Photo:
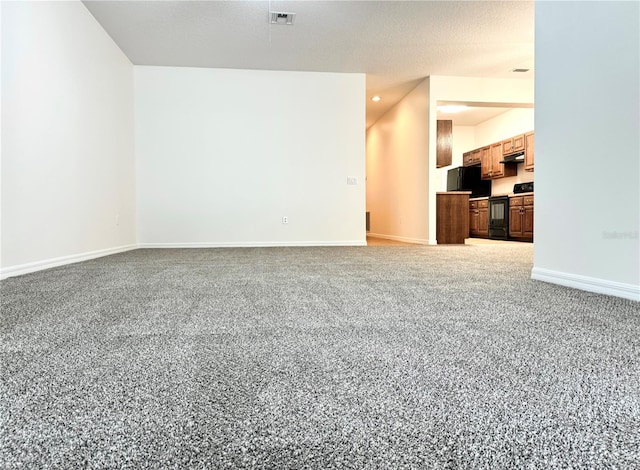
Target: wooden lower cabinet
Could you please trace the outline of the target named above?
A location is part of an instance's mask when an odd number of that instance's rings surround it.
[[[477,206],[477,201],[470,201],[469,208],[469,228],[470,236],[474,236],[477,233],[479,225],[478,226],[479,220]]]
[[[488,200],[483,201],[486,205],[486,206],[479,208],[479,225],[478,234],[479,236],[488,237],[489,235],[489,215]]]
[[[489,222],[488,203],[488,199],[470,201],[469,208],[469,226],[470,236],[479,237],[488,237],[489,233]]]
[[[533,240],[534,214],[534,198],[531,194],[530,196],[515,196],[509,198],[509,237],[527,240]]]

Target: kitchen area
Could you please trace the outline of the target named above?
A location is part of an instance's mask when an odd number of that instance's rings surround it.
[[[533,177],[535,154],[533,129],[513,135],[503,136],[498,140],[475,142],[471,148],[468,141],[458,146],[454,154],[454,127],[452,120],[439,119],[437,123],[437,167],[443,170],[442,181],[443,190],[436,194],[436,238],[438,244],[464,243],[470,239],[505,240],[521,242],[533,242],[534,228],[534,184]],[[461,165],[455,167],[456,159]]]
[[[489,238],[489,197],[524,195],[532,188],[520,187],[514,192],[514,185],[533,182],[532,162],[528,162],[526,171],[524,160],[524,147],[529,146],[528,158],[533,157],[534,104],[532,79],[493,79],[441,76],[432,76],[427,78],[367,130],[366,153],[366,210],[369,214],[366,236],[378,239],[386,239],[405,243],[429,245],[472,242],[485,243],[499,243],[506,238]],[[470,173],[484,185],[480,193],[473,187],[449,189],[449,171],[460,168]],[[514,216],[511,235],[507,232],[510,241],[531,241],[531,235],[516,236],[518,219]],[[519,199],[513,199],[513,210],[503,207],[505,213],[520,213]],[[453,232],[447,240],[443,239],[443,229]],[[505,157],[512,158],[513,162],[503,163]],[[494,216],[499,215],[500,208],[495,208]]]

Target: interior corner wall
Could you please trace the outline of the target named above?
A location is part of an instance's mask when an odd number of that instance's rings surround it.
[[[428,151],[429,145],[429,80],[425,79],[419,85],[368,129],[367,134],[367,209],[370,213],[370,235],[424,244],[429,243],[427,220],[429,210],[427,197],[429,185]]]
[[[324,245],[365,245],[365,74],[354,74],[135,66],[135,117],[138,239],[141,247]],[[347,184],[351,177],[356,184]]]
[[[640,134],[640,5],[636,2],[536,2],[536,70],[535,163],[536,181],[535,238],[533,278],[593,291],[640,300]]]
[[[80,1],[74,2],[2,2],[2,63],[1,254],[0,273],[2,277],[135,247],[135,195],[133,113],[133,66]]]

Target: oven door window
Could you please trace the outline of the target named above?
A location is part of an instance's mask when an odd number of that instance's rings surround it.
[[[505,206],[507,206],[503,203],[500,202],[491,204],[491,219],[495,221],[502,220],[506,219],[505,218]]]

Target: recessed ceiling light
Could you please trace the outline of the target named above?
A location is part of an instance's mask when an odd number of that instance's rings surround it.
[[[376,95],[371,98],[371,100],[375,102],[379,102],[381,99],[381,97]]]
[[[522,73],[527,72],[531,69],[527,68],[515,68],[511,70],[513,71],[511,72]]]
[[[465,110],[469,107],[465,105],[442,105],[437,107],[438,111],[447,114],[451,114],[460,112]]]

